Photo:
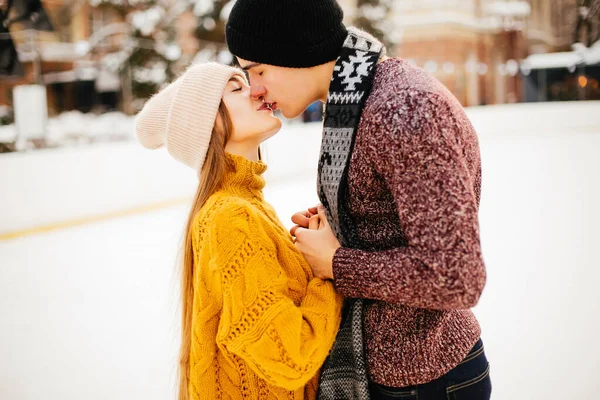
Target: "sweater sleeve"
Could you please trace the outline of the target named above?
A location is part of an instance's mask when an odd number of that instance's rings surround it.
[[[463,111],[437,95],[421,92],[418,96],[397,96],[387,102],[368,121],[370,163],[392,194],[407,246],[379,251],[366,251],[341,247],[334,256],[333,266],[336,288],[346,297],[373,299],[420,308],[437,309],[464,309],[472,307],[477,303],[485,283],[486,275],[479,241],[478,211],[480,172],[478,143],[473,129]]]
[[[290,390],[295,390],[305,385],[317,374],[332,346],[340,323],[341,298],[336,292],[332,283],[315,278],[310,280],[303,300],[297,305],[288,295],[288,278],[281,266],[272,238],[268,236],[258,220],[243,210],[238,210],[236,219],[216,221],[217,234],[220,238],[219,261],[221,282],[223,296],[221,316],[217,336],[218,345],[240,358],[254,370],[259,376],[270,384]],[[300,262],[296,259],[288,262]]]

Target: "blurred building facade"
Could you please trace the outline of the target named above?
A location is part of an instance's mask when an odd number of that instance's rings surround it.
[[[465,0],[402,0],[395,9],[397,25],[402,38],[399,45],[394,50],[394,55],[405,59],[431,73],[451,90],[464,106],[518,102],[526,99],[520,62],[531,54],[561,51],[569,49],[572,42],[577,8],[577,0],[531,0],[527,1]],[[343,7],[352,8],[354,2],[346,1]]]
[[[49,115],[71,110],[103,112],[118,109],[129,114],[135,113],[149,96],[185,69],[190,63],[214,60],[228,64],[233,60],[224,41],[224,22],[234,2],[229,0],[197,1],[163,0],[41,0],[56,28],[55,32],[34,32],[24,23],[13,24],[10,29],[25,71],[24,76],[0,76],[0,105],[12,105],[12,89],[17,85],[41,83],[47,86]]]
[[[120,80],[112,76],[99,77],[99,71],[94,68],[94,60],[117,49],[122,41],[123,34],[116,33],[102,42],[93,54],[84,54],[77,44],[85,42],[97,31],[110,24],[123,21],[123,17],[111,8],[92,8],[86,0],[54,0],[50,2],[42,2],[45,10],[53,24],[54,32],[32,30],[31,24],[26,21],[11,25],[10,29],[24,72],[23,76],[1,76],[0,104],[11,104],[12,90],[16,85],[33,84],[37,83],[46,85],[50,115],[74,109],[89,111],[95,101],[95,86],[97,78],[104,81],[104,86],[113,86],[113,91],[120,92]],[[111,85],[106,85],[106,80],[113,80]]]
[[[593,76],[582,78],[580,69],[562,65],[554,70],[546,70],[544,61],[533,67],[532,71],[523,70],[523,61],[537,55],[571,53],[580,0],[398,0],[393,2],[393,32],[387,32],[401,39],[390,51],[392,55],[403,58],[431,73],[452,91],[464,106],[507,103],[523,101],[565,99],[552,93],[564,93],[564,86],[586,84],[590,90],[599,83]],[[107,58],[117,58],[131,34],[132,17],[115,5],[121,0],[42,0],[43,4],[55,28],[55,32],[36,32],[28,29],[27,24],[16,24],[10,28],[25,72],[23,77],[0,76],[0,105],[12,105],[12,88],[19,84],[42,83],[47,86],[49,115],[75,109],[82,111],[119,109],[129,113],[135,112],[134,79],[137,75],[160,76],[144,90],[149,93],[166,78],[162,63],[156,63],[153,69],[137,72],[130,69],[109,70],[103,67]],[[224,43],[222,30],[229,0],[215,0],[213,7],[200,11],[194,6],[176,13],[176,19],[166,23],[179,48],[168,68],[176,73],[193,61],[212,59],[227,63],[231,60]],[[338,0],[344,9],[346,24],[351,25],[360,15],[359,1],[363,6],[366,0]],[[149,37],[165,36],[164,31],[145,35]],[[149,40],[143,38],[134,42],[140,47]],[[157,43],[146,43],[155,48]]]

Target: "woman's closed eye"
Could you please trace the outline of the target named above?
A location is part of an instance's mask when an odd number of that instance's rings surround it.
[[[243,89],[240,87],[235,88],[232,92],[235,92],[240,91]]]

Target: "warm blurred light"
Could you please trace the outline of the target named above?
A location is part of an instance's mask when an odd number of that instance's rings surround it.
[[[531,65],[529,61],[525,60],[521,63],[521,73],[526,76],[530,75],[532,71]]]
[[[511,59],[507,61],[506,65],[507,73],[512,76],[516,76],[519,70],[519,64],[516,60],[512,59]]]
[[[467,72],[472,73],[476,72],[476,71],[478,68],[478,63],[474,60],[470,60],[466,63],[465,67]]]
[[[436,73],[438,69],[438,64],[434,61],[430,60],[425,63],[424,68],[427,72],[432,73]]]
[[[580,75],[578,78],[579,85],[583,88],[585,88],[587,86],[588,82],[588,80],[586,76]]]
[[[453,74],[455,71],[455,67],[453,63],[449,62],[444,62],[442,68],[443,72],[447,74]]]
[[[593,87],[591,88],[598,89],[599,84],[597,80],[593,79],[590,82],[591,85]]]
[[[488,68],[488,66],[484,63],[480,63],[478,66],[478,72],[480,75],[484,75],[487,74]]]
[[[505,76],[507,73],[507,69],[505,64],[499,64],[498,67],[498,72],[501,74],[499,75]]]

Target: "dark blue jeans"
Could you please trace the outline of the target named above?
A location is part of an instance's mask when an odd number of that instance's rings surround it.
[[[482,341],[480,339],[460,364],[443,376],[431,382],[425,384],[401,388],[393,388],[374,383],[370,384],[371,400],[389,400],[393,399],[412,400],[490,400],[492,387],[489,372],[489,364],[485,355]]]

